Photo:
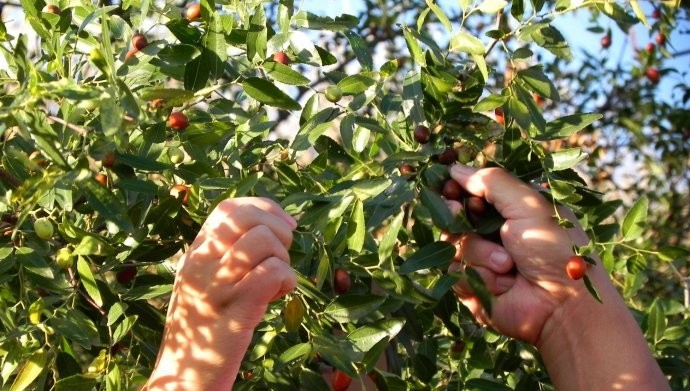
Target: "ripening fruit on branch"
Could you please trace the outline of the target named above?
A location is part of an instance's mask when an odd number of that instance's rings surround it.
[[[184,161],[184,157],[185,157],[184,153],[180,148],[176,147],[169,147],[167,151],[168,156],[172,163],[177,164],[178,164]]]
[[[415,173],[415,169],[412,165],[408,164],[402,164],[398,169],[400,173],[400,175],[404,176],[407,175],[411,175]]]
[[[61,13],[61,9],[57,6],[52,4],[47,4],[42,8],[42,12],[54,14],[58,15]]]
[[[650,68],[646,70],[645,75],[649,81],[653,84],[658,84],[660,80],[660,72],[655,68]]]
[[[186,18],[190,21],[195,21],[200,19],[201,17],[201,8],[200,4],[195,4],[188,6],[185,13]]]
[[[335,369],[332,376],[331,382],[332,390],[335,391],[346,391],[349,387],[353,379],[343,372],[338,369]]]
[[[340,101],[342,97],[342,91],[340,87],[336,85],[332,85],[328,87],[327,87],[325,91],[325,96],[327,100],[333,103]]]
[[[443,197],[449,200],[459,200],[463,193],[462,188],[454,179],[450,179],[445,182],[443,187],[442,192]]]
[[[274,54],[273,55],[273,60],[284,65],[289,65],[290,63],[290,59],[286,54],[285,52],[278,52]]]
[[[603,49],[609,48],[612,42],[611,35],[609,34],[605,34],[601,39],[601,45]]]
[[[495,114],[496,121],[500,124],[504,126],[505,126],[505,120],[504,113],[503,109],[499,107],[500,108],[496,108],[494,112]]]
[[[148,46],[148,42],[145,36],[141,34],[136,34],[132,37],[131,41],[132,47],[138,49],[136,50],[141,50]]]
[[[425,144],[429,142],[430,140],[431,134],[429,128],[423,125],[417,125],[414,130],[413,133],[414,140],[421,144]]]
[[[569,278],[573,280],[578,280],[584,277],[586,273],[587,269],[587,264],[583,257],[578,255],[572,255],[568,260],[566,266],[566,272]]]
[[[102,173],[98,173],[94,178],[98,183],[104,186],[107,186],[108,182],[107,176],[106,175]]]
[[[174,198],[179,200],[181,199],[183,205],[187,205],[189,197],[189,187],[185,185],[179,184],[177,185],[173,185],[170,190],[169,194]]]
[[[654,44],[654,43],[649,42],[646,46],[646,48],[645,48],[647,53],[651,54],[655,51],[656,47]]]
[[[458,161],[458,155],[455,149],[449,148],[438,155],[438,159],[441,164],[447,165],[451,165]]]
[[[661,10],[659,8],[655,8],[652,14],[652,18],[656,19],[660,19],[661,17]]]
[[[113,166],[114,165],[116,161],[116,157],[114,152],[112,151],[108,151],[104,156],[101,161],[103,167],[109,168]]]
[[[187,128],[189,124],[189,121],[186,115],[180,112],[174,112],[170,114],[167,120],[167,123],[169,127],[178,131],[181,131]]]
[[[666,42],[666,38],[665,34],[661,33],[658,33],[655,39],[657,44],[660,46],[664,46]]]
[[[52,223],[47,217],[43,217],[36,220],[33,225],[36,235],[41,239],[45,240],[49,239],[53,236],[54,232],[54,228]]]
[[[136,267],[130,265],[123,268],[116,272],[116,280],[121,284],[128,284],[133,280],[137,273],[137,271]]]
[[[343,268],[337,268],[334,272],[334,284],[333,284],[335,292],[339,294],[343,294],[349,291],[351,287],[351,278],[348,271]]]

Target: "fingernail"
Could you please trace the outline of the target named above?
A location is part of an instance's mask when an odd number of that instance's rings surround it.
[[[451,167],[451,173],[461,176],[466,177],[472,175],[476,170],[477,169],[471,167],[459,164],[457,164]]]
[[[505,265],[509,258],[508,254],[502,251],[494,251],[490,256],[490,261],[495,267],[499,267],[499,268]]]

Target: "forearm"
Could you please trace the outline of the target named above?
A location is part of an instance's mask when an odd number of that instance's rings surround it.
[[[231,389],[240,367],[243,358],[252,338],[252,331],[247,332],[227,333],[210,333],[210,337],[218,340],[209,340],[194,331],[195,338],[202,338],[201,341],[180,337],[180,333],[172,334],[168,333],[166,338],[174,338],[165,342],[153,372],[144,390],[190,390],[213,389],[224,390]]]
[[[604,304],[598,302],[584,289],[571,298],[555,312],[546,324],[537,345],[553,382],[557,390],[668,390],[669,386],[651,352],[635,320],[624,302],[606,276],[602,273],[592,276]]]

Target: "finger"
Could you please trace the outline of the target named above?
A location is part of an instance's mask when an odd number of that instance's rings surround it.
[[[485,239],[475,233],[470,233],[463,236],[460,242],[461,254],[465,262],[472,266],[484,267],[498,274],[502,274],[510,272],[515,265],[514,261],[504,247],[491,241]]]
[[[275,201],[267,198],[259,197],[240,197],[238,198],[231,199],[236,205],[252,205],[258,208],[274,215],[277,217],[282,219],[293,229],[297,228],[297,223],[295,219],[283,210],[283,208]]]
[[[294,290],[297,283],[297,276],[290,266],[278,258],[270,257],[259,264],[242,278],[235,286],[237,292],[242,292],[238,300],[239,308],[246,306],[249,308],[253,305],[260,305],[265,304],[284,296]]]
[[[440,240],[451,244],[455,247],[455,253],[452,261],[458,262],[462,262],[462,254],[460,242],[461,242],[462,234],[453,234],[443,231],[440,235]]]
[[[489,325],[490,321],[489,317],[478,298],[473,295],[468,295],[459,299],[462,304],[469,309],[479,323],[485,325]]]
[[[473,267],[473,270],[477,272],[483,281],[485,287],[489,293],[495,296],[501,295],[507,292],[514,284],[515,278],[511,275],[505,275],[497,274],[486,268],[482,267]],[[466,277],[461,279],[453,287],[453,289],[458,296],[462,298],[474,295],[475,293],[472,289]]]
[[[225,252],[246,232],[256,226],[263,225],[269,228],[281,241],[285,247],[290,247],[292,240],[292,228],[286,221],[251,204],[234,203],[221,203],[212,213],[204,224],[197,238],[192,246],[192,250],[204,252],[210,256],[218,257]]]
[[[507,219],[550,217],[553,213],[551,206],[538,192],[503,169],[493,167],[484,169],[478,169],[461,165],[454,165],[450,171],[451,177],[463,186],[467,191],[476,196],[485,198],[490,203]]]
[[[236,283],[246,274],[267,258],[274,257],[289,265],[290,261],[288,250],[283,244],[269,228],[263,225],[259,225],[254,227],[244,234],[220,260],[220,264],[221,268],[217,274],[217,278],[226,283]]]

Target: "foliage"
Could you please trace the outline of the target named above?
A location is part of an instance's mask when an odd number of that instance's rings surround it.
[[[271,306],[246,357],[236,389],[328,389],[321,372],[332,367],[354,377],[371,378],[380,389],[549,389],[550,382],[534,348],[479,327],[449,289],[461,277],[478,287],[476,274],[447,273],[455,249],[439,239],[440,231],[493,233],[500,222],[498,215],[481,220],[450,218],[439,191],[449,172],[439,155],[450,149],[467,165],[505,167],[523,180],[542,187],[544,196],[574,210],[593,241],[581,253],[597,252],[622,289],[674,389],[688,389],[690,323],[681,283],[688,289],[688,140],[687,83],[677,83],[683,97],[673,102],[658,100],[655,85],[641,76],[650,66],[662,69],[662,78],[684,75],[662,65],[673,55],[671,42],[655,53],[641,54],[635,67],[609,69],[604,55],[576,53],[553,23],[576,9],[592,13],[590,30],[603,32],[602,22],[613,21],[624,30],[640,21],[670,37],[688,11],[665,1],[661,19],[651,21],[638,2],[582,1],[460,1],[461,9],[451,9],[428,0],[366,1],[363,14],[323,18],[292,2],[201,0],[201,20],[188,22],[182,6],[170,2],[128,1],[102,7],[80,1],[59,0],[60,14],[42,12],[44,1],[21,0],[23,11],[41,45],[32,48],[30,35],[0,26],[0,49],[9,67],[0,71],[1,192],[0,285],[0,352],[3,388],[130,389],[143,384],[155,361],[177,257],[187,246],[214,205],[228,197],[255,195],[274,198],[300,220],[290,255],[300,283],[295,294]],[[628,189],[609,177],[621,169],[619,153],[631,153],[644,169]],[[348,292],[336,293],[332,277],[336,268],[347,270],[353,282]],[[39,238],[32,223],[47,217],[57,229],[49,240]],[[190,123],[185,129],[170,129],[165,123],[171,112],[184,112]],[[431,142],[420,146],[413,138],[413,129],[420,124],[432,129]],[[149,38],[147,47],[133,51],[129,40],[137,31]],[[621,200],[603,197],[614,188],[630,207],[624,214]],[[504,111],[505,126],[494,120],[497,107]],[[290,62],[272,60],[277,52],[286,52]],[[337,84],[343,97],[324,92]],[[574,60],[583,64],[576,73],[567,68]],[[413,171],[400,173],[406,163]]]

